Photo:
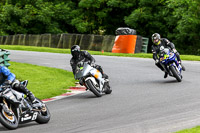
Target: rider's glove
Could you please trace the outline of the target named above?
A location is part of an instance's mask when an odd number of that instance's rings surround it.
[[[77,67],[82,67],[83,66],[83,62],[79,62],[77,65],[79,66]]]
[[[94,67],[96,65],[93,63],[91,63],[91,66]]]
[[[155,61],[156,64],[160,62],[159,61],[157,58]]]
[[[177,53],[177,50],[175,49],[172,50],[174,51],[172,52]]]
[[[6,85],[11,85],[12,82],[9,80],[7,80],[3,83]]]

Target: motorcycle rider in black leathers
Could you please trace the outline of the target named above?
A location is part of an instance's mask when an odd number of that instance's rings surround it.
[[[163,48],[168,48],[173,52],[176,54],[177,58],[177,59],[179,63],[182,67],[182,70],[185,71],[185,67],[180,63],[182,63],[180,57],[180,55],[175,48],[175,45],[167,39],[165,38],[161,38],[161,37],[158,33],[154,33],[152,36],[152,41],[153,43],[152,48],[153,58],[155,61],[155,65],[161,69],[163,72],[164,70],[164,69],[161,65],[159,60],[158,55],[160,51],[160,47],[163,46],[165,47]],[[168,74],[169,73],[165,72],[164,78],[167,78]]]
[[[108,79],[108,75],[106,75],[103,71],[102,67],[99,65],[95,64],[95,60],[91,55],[91,54],[86,51],[81,51],[79,46],[77,45],[73,45],[71,48],[71,53],[72,57],[70,61],[70,64],[72,68],[73,74],[75,74],[76,70],[76,68],[77,64],[81,61],[87,62],[93,67],[100,71],[102,73],[102,77],[106,79]],[[109,87],[110,89],[109,83],[110,82],[106,82]],[[83,84],[81,83],[80,83],[81,85]]]

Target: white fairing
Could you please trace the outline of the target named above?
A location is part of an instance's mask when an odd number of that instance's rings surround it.
[[[102,75],[99,71],[98,76],[97,80],[98,79],[100,83],[100,89],[102,92],[103,88],[103,87],[105,80],[106,79],[102,78]],[[97,72],[97,69],[93,68],[90,72],[94,77]]]
[[[87,75],[91,70],[92,69],[94,68],[92,67],[86,63],[85,62],[82,70],[79,69],[79,67],[75,74],[75,79],[78,79]]]
[[[85,81],[90,80],[93,82],[93,85],[97,86],[95,87],[99,86],[94,77],[88,77],[88,79],[87,77]]]
[[[89,64],[85,63],[84,62],[83,69],[78,69],[75,75],[75,79],[78,79],[86,76],[90,74],[94,76],[94,77],[88,77],[86,80],[87,81],[89,79],[91,79],[96,87],[95,83],[96,84],[98,84],[95,79],[95,74],[99,73],[98,74],[98,77],[96,77],[98,81],[99,79],[100,86],[99,84],[100,88],[100,91],[102,91],[105,80],[106,79],[102,78],[102,76],[101,72],[96,72],[98,71],[98,70],[90,66]]]

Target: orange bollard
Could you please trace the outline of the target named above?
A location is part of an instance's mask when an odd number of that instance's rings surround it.
[[[116,36],[114,45],[112,49],[112,53],[133,53],[134,55],[135,50],[137,35],[118,35],[120,36]]]

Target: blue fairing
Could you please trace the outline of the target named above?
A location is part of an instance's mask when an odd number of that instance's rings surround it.
[[[2,73],[2,74],[6,76],[4,77],[8,77],[4,80],[7,80],[14,81],[16,77],[15,74],[11,73],[9,69],[8,68],[4,66],[0,66],[0,73]]]
[[[167,60],[166,58],[164,62],[161,62],[166,65],[171,62],[174,61],[176,64],[177,66],[176,55],[173,53],[169,53],[166,55],[169,55],[169,58]]]
[[[161,63],[165,65],[166,66],[168,66],[170,64],[172,66],[174,66],[178,68],[179,72],[180,75],[181,73],[181,71],[182,69],[177,60],[177,59],[176,55],[168,50],[167,49],[167,54],[166,52],[167,58],[163,57],[165,56],[161,57],[160,56]]]

